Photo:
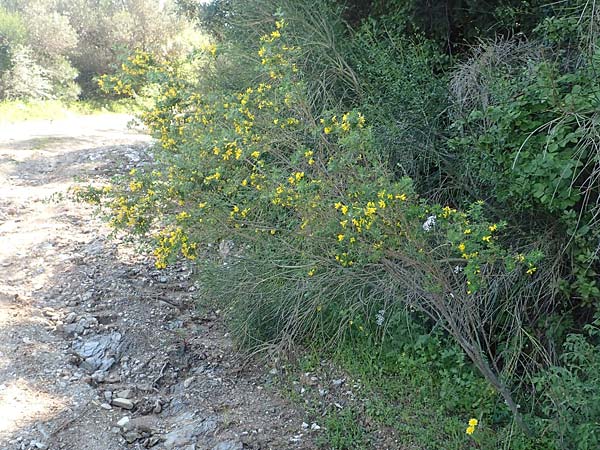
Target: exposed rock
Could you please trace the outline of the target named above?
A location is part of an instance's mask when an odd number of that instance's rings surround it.
[[[119,397],[112,399],[112,405],[115,406],[125,409],[131,410],[134,406],[133,402],[131,400],[123,398],[117,398]]]
[[[131,428],[141,432],[154,433],[158,431],[158,419],[153,416],[142,416],[131,419],[129,423],[131,426]]]
[[[243,444],[239,441],[226,441],[219,443],[213,447],[213,450],[242,450],[243,448]]]
[[[121,348],[122,335],[116,331],[108,335],[96,335],[84,340],[73,343],[72,347],[77,356],[82,360],[80,366],[91,373],[99,370],[108,371],[120,356]]]
[[[117,423],[118,426],[126,430],[131,428],[130,425],[130,418],[127,416],[122,417]]]
[[[216,430],[217,426],[217,419],[211,417],[203,420],[202,419],[192,422],[181,428],[171,431],[165,436],[165,440],[163,444],[167,450],[191,444],[197,436],[205,435]]]
[[[133,391],[130,389],[125,389],[115,393],[115,396],[121,398],[127,399],[131,399],[133,396]]]
[[[123,436],[128,443],[132,443],[142,437],[141,434],[135,431],[132,431],[125,433],[124,436]]]

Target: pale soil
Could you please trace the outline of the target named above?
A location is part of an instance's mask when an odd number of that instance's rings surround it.
[[[275,392],[270,368],[252,365],[244,371],[216,311],[199,307],[191,268],[182,264],[164,271],[155,270],[152,259],[139,254],[131,243],[108,239],[109,230],[93,215],[93,209],[56,194],[65,194],[77,176],[101,183],[114,174],[124,173],[146,161],[150,139],[140,132],[127,129],[128,116],[106,115],[0,126],[0,449],[46,448],[50,449],[97,450],[136,448],[231,449],[315,449],[314,439],[320,432],[303,429],[304,414]],[[120,338],[113,365],[104,373],[92,375],[75,351],[84,344],[115,336]],[[111,404],[119,391],[121,396],[128,397],[134,408],[129,410]],[[131,419],[124,427],[116,425],[126,415]]]

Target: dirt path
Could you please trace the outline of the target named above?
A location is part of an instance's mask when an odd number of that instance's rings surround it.
[[[127,128],[128,116],[108,115],[0,126],[0,449],[41,449],[106,450],[131,448],[232,450],[249,449],[312,449],[314,433],[302,429],[303,415],[267,387],[273,381],[268,368],[255,367],[242,371],[216,311],[195,309],[194,287],[190,267],[180,265],[161,272],[154,269],[151,259],[135,255],[132,245],[106,238],[109,231],[94,217],[90,208],[67,200],[47,201],[66,192],[76,175],[100,181],[144,163],[149,137]]]

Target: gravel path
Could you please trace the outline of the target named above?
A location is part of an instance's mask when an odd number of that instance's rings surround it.
[[[130,244],[107,238],[109,231],[95,218],[91,208],[65,199],[64,195],[76,176],[100,183],[117,173],[124,173],[145,162],[150,139],[141,132],[126,127],[131,118],[122,114],[71,118],[63,121],[39,121],[0,126],[0,378],[0,449],[41,449],[106,450],[131,448],[232,450],[251,449],[311,449],[316,433],[303,429],[304,414],[275,393],[270,368],[252,366],[243,370],[220,321],[219,312],[197,307],[191,268],[183,264],[158,272],[149,258],[136,254]]]

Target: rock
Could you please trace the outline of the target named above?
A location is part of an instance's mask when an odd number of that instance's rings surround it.
[[[213,447],[213,450],[242,450],[243,448],[243,444],[239,441],[226,441],[219,443]]]
[[[99,370],[108,371],[120,356],[122,343],[122,335],[116,331],[108,335],[100,335],[92,336],[84,340],[73,343],[72,347],[77,356],[82,359],[80,366],[92,373]]]
[[[165,435],[165,440],[163,444],[165,449],[169,450],[191,444],[198,435],[205,435],[216,430],[217,426],[217,422],[216,418],[210,417],[208,418],[194,421],[181,428],[172,431]]]
[[[70,312],[66,317],[64,321],[67,324],[71,324],[75,322],[77,316],[75,312]]]
[[[151,416],[142,416],[131,419],[129,423],[132,429],[142,432],[146,432],[152,434],[158,431],[158,418]]]
[[[112,400],[113,395],[112,391],[104,391],[103,395],[106,401],[109,402]]]
[[[117,397],[112,400],[112,406],[116,406],[121,408],[130,410],[133,409],[134,405],[132,401],[128,399],[122,398]]]
[[[100,403],[100,407],[106,410],[111,410],[112,408],[110,404],[106,403],[102,403],[101,405]]]
[[[137,440],[142,437],[141,434],[135,431],[132,431],[125,433],[124,436],[123,436],[127,442],[131,444]]]
[[[195,379],[196,378],[192,376],[192,377],[187,378],[184,382],[184,388],[189,388],[191,384],[192,384]]]
[[[125,389],[115,393],[116,397],[127,399],[131,399],[133,396],[133,391],[130,389]]]
[[[160,438],[157,436],[153,436],[149,438],[146,444],[146,448],[150,448],[156,445],[160,442]]]
[[[62,327],[62,331],[68,336],[73,336],[82,334],[84,330],[84,328],[81,324],[77,323],[70,323]]]
[[[318,424],[314,423],[311,426],[311,430],[316,431],[320,430],[321,428]]]
[[[331,385],[336,388],[341,386],[345,381],[345,379],[334,379],[333,381],[332,379]]]
[[[94,372],[91,377],[96,383],[103,383],[106,379],[106,372],[101,370],[97,370],[99,371]]]
[[[127,416],[123,416],[117,423],[117,425],[122,428],[128,430],[126,429],[130,429],[129,423],[130,425],[130,418]]]
[[[170,450],[187,445],[191,443],[193,438],[193,431],[186,427],[187,428],[172,431],[165,435],[165,440],[163,443],[165,449]]]

